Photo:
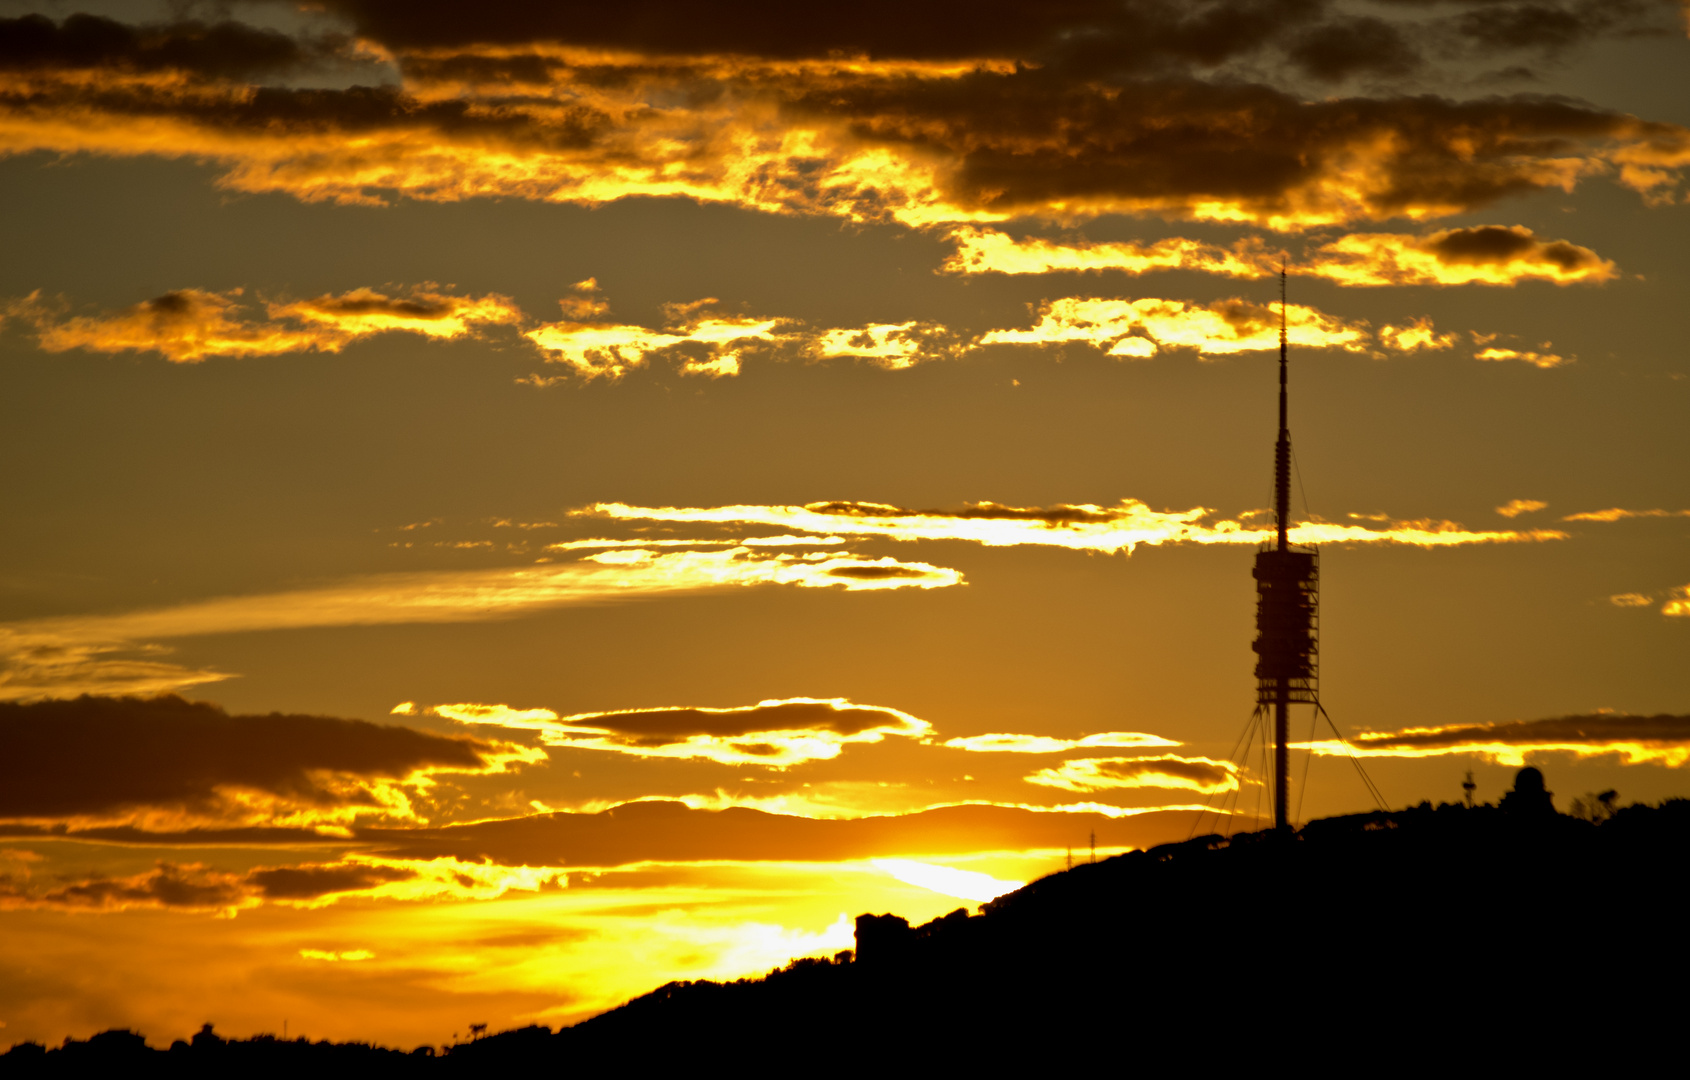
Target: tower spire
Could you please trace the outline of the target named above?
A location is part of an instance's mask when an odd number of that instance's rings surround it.
[[[1281,322],[1279,333],[1279,365],[1278,432],[1275,456],[1275,511],[1277,531],[1277,551],[1286,551],[1288,546],[1290,467],[1290,442],[1288,428],[1288,354],[1286,300],[1286,269],[1283,262],[1280,276]]]
[[[1278,553],[1288,553],[1290,465],[1290,441],[1288,427],[1288,353],[1286,299],[1286,267],[1282,261],[1280,278],[1281,320],[1279,347],[1278,431],[1275,456],[1275,504]],[[1289,828],[1289,725],[1290,679],[1282,677],[1277,681],[1274,703],[1274,817],[1276,830]]]
[[[1288,419],[1288,306],[1286,298],[1286,267],[1282,262],[1280,284],[1279,384],[1274,497],[1275,537],[1258,551],[1254,571],[1258,593],[1256,654],[1257,712],[1272,708],[1273,773],[1271,781],[1275,828],[1289,829],[1289,706],[1294,703],[1317,704],[1318,553],[1310,547],[1294,548],[1289,539],[1291,450]]]

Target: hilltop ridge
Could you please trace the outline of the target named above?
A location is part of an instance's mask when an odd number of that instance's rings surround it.
[[[813,1055],[824,1047],[830,1061],[867,1063],[898,1053],[946,1059],[1036,1052],[1063,1031],[1148,1040],[1158,1051],[1239,1049],[1284,1030],[1321,1031],[1314,1053],[1332,1055],[1362,1039],[1394,1044],[1401,1054],[1468,1045],[1577,1047],[1607,1024],[1624,1022],[1636,1047],[1674,1028],[1684,1000],[1683,877],[1690,858],[1690,800],[1626,807],[1599,825],[1555,813],[1539,784],[1518,786],[1501,807],[1447,805],[1319,819],[1296,831],[1205,836],[1072,867],[984,905],[978,915],[962,908],[918,928],[893,915],[864,914],[857,921],[857,949],[830,959],[801,959],[758,980],[674,982],[568,1029],[527,1028],[411,1055],[345,1044],[344,1055],[271,1039],[224,1042],[213,1035],[162,1052],[146,1050],[139,1037],[109,1033],[47,1053],[16,1047],[0,1063],[52,1071],[55,1065],[147,1055],[160,1063],[358,1062],[363,1074],[468,1066],[686,1063],[731,1044],[762,1055]]]

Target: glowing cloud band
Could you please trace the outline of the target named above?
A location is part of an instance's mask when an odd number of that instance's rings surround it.
[[[35,324],[43,350],[56,353],[78,348],[96,352],[153,351],[176,363],[196,363],[211,357],[270,356],[304,351],[337,352],[357,339],[387,332],[414,333],[443,341],[477,334],[487,326],[520,322],[522,314],[512,301],[502,296],[456,297],[425,284],[393,297],[365,288],[303,301],[266,304],[268,319],[257,319],[242,309],[242,289],[220,294],[196,289],[177,290],[110,316],[61,317],[62,304],[45,302],[38,293],[6,305],[0,313]]]
[[[1204,523],[1213,511],[1200,507],[1185,511],[1157,512],[1133,498],[1112,507],[1084,504],[1036,508],[1013,507],[992,503],[973,503],[959,510],[913,510],[882,504],[856,502],[827,502],[796,506],[731,506],[712,508],[637,507],[618,503],[601,503],[575,513],[600,515],[619,520],[645,520],[725,525],[765,525],[798,532],[881,537],[900,540],[962,540],[990,546],[1042,545],[1097,552],[1131,552],[1138,546],[1177,543],[1255,545],[1272,538],[1274,530],[1233,520]],[[1322,522],[1302,522],[1291,529],[1292,542],[1303,544],[1340,543],[1392,543],[1429,547],[1492,543],[1537,542],[1567,538],[1558,530],[1468,530],[1452,522],[1426,520],[1404,521],[1387,520],[1379,527]]]
[[[949,587],[963,583],[960,572],[928,564],[831,552],[781,553],[737,547],[724,551],[659,552],[643,549],[618,549],[589,556],[575,563],[477,571],[380,575],[318,589],[216,599],[118,615],[61,617],[0,624],[0,699],[74,695],[80,693],[155,693],[230,677],[224,673],[123,656],[127,651],[158,652],[141,642],[203,635],[335,626],[463,622],[514,617],[528,611],[651,596],[770,584],[858,591]]]
[[[1482,226],[1435,232],[1425,236],[1380,233],[1354,234],[1308,249],[1284,263],[1291,274],[1325,279],[1347,286],[1425,285],[1511,285],[1531,279],[1563,284],[1609,281],[1618,275],[1614,263],[1568,241],[1543,241],[1523,226]],[[1256,240],[1239,241],[1230,248],[1179,237],[1152,242],[1062,243],[1035,237],[1016,239],[994,230],[963,226],[948,234],[957,247],[940,268],[944,272],[962,274],[995,273],[1017,275],[1070,271],[1117,271],[1134,275],[1163,270],[1182,270],[1256,280],[1278,274],[1284,256]]]
[[[1420,758],[1468,754],[1511,767],[1524,766],[1527,756],[1536,753],[1568,753],[1580,758],[1619,755],[1627,765],[1648,763],[1680,768],[1690,761],[1690,716],[1660,715],[1645,717],[1614,713],[1600,713],[1539,720],[1401,729],[1395,732],[1361,733],[1349,742],[1355,754],[1366,757]],[[1350,751],[1336,740],[1295,745],[1323,756],[1342,756]]]
[[[925,741],[932,729],[925,721],[895,709],[854,704],[844,699],[791,698],[766,700],[752,706],[724,708],[684,707],[621,710],[560,716],[548,709],[516,710],[504,705],[450,704],[434,706],[429,711],[461,723],[537,731],[544,746],[612,752],[639,757],[702,760],[729,765],[757,765],[779,770],[804,762],[835,759],[848,743],[878,743],[891,734]],[[416,706],[406,703],[393,711],[404,716],[413,713]]]

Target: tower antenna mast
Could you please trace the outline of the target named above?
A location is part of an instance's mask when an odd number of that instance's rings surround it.
[[[1275,454],[1275,508],[1277,539],[1276,550],[1281,553],[1289,553],[1288,535],[1290,508],[1290,440],[1288,428],[1288,354],[1286,292],[1286,265],[1282,262],[1280,278],[1281,322],[1279,341],[1278,431]],[[1286,829],[1290,823],[1288,813],[1289,779],[1289,680],[1281,677],[1277,682],[1274,704],[1274,816],[1276,829]]]
[[[1297,702],[1318,704],[1316,676],[1318,591],[1318,554],[1313,548],[1293,546],[1289,541],[1291,449],[1288,421],[1288,308],[1286,298],[1286,266],[1282,263],[1280,278],[1280,302],[1278,428],[1275,450],[1275,540],[1258,550],[1254,572],[1258,593],[1256,654],[1257,710],[1272,708],[1272,787],[1275,828],[1289,829],[1289,706]]]

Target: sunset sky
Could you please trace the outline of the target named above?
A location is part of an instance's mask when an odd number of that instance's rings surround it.
[[[0,43],[0,1046],[132,1026],[161,1046],[198,1028],[438,1045],[478,1024],[569,1024],[676,978],[732,978],[852,946],[850,918],[869,910],[921,920],[987,900],[1077,858],[1261,824],[1260,743],[1238,749],[1254,705],[1252,554],[1270,534],[1280,264],[1287,266],[1295,541],[1321,545],[1321,697],[1391,806],[1499,796],[1524,762],[1542,767],[1558,804],[1611,788],[1624,803],[1690,795],[1690,11],[1677,0],[1073,0],[1057,3],[449,3],[444,0],[3,0]],[[1374,808],[1342,745],[1298,708],[1291,799],[1300,819]]]

